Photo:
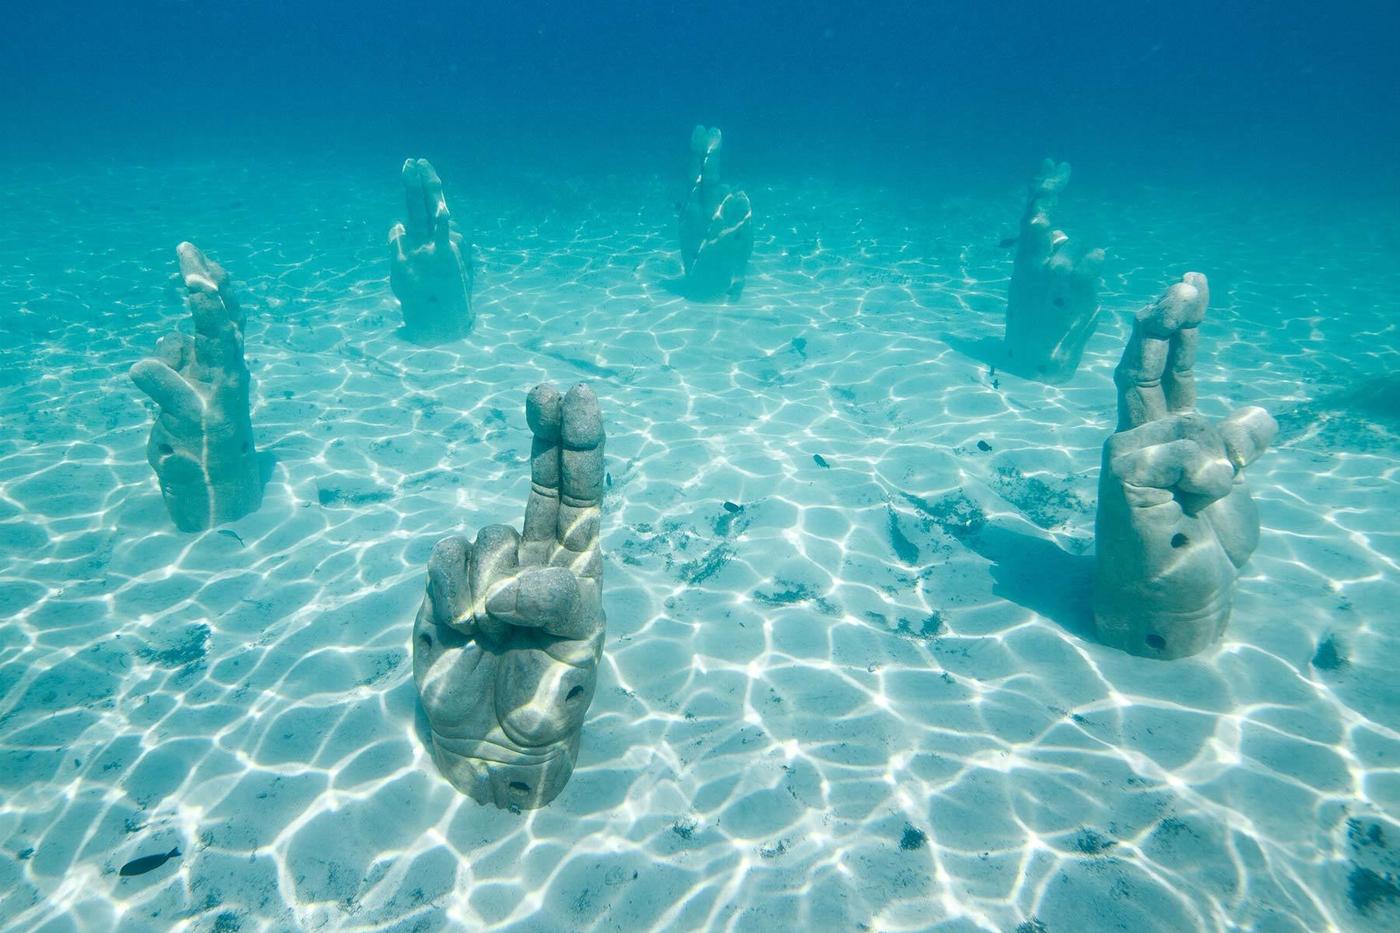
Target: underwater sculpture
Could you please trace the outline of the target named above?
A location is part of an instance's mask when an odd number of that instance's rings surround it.
[[[532,432],[531,485],[522,534],[503,524],[482,528],[474,544],[461,535],[441,540],[431,555],[425,596],[415,622],[413,638],[414,678],[432,733],[432,754],[442,774],[458,789],[478,801],[509,809],[534,809],[548,804],[566,786],[576,762],[582,723],[594,693],[606,626],[601,598],[602,560],[599,539],[604,472],[604,431],[596,396],[581,383],[562,398],[552,385],[539,385],[527,396],[526,417]]]
[[[1259,542],[1259,518],[1242,471],[1268,447],[1278,428],[1273,418],[1260,407],[1243,407],[1217,424],[1194,411],[1196,390],[1193,370],[1201,322],[1209,302],[1206,276],[1189,272],[1154,304],[1138,312],[1130,338],[1114,376],[1118,389],[1118,427],[1104,444],[1096,521],[1095,618],[1100,639],[1106,644],[1139,656],[1170,660],[1198,653],[1219,640],[1229,620],[1236,578]]]
[[[250,374],[244,359],[244,315],[236,299],[227,272],[189,242],[179,244],[177,252],[188,307],[194,319],[195,336],[174,332],[159,339],[155,357],[140,361],[130,369],[130,379],[160,407],[148,444],[148,460],[156,472],[168,511],[180,531],[200,531],[258,510],[263,495],[250,416]]]
[[[453,231],[440,177],[426,159],[407,159],[402,169],[408,224],[398,223],[390,230],[391,288],[401,305],[406,336],[416,342],[433,343],[456,339],[467,334],[475,321],[470,299],[473,277],[469,254],[461,233]]]
[[[696,126],[692,134],[689,189],[679,205],[679,228],[686,297],[704,302],[724,298],[736,300],[744,288],[746,269],[753,247],[752,207],[746,192],[732,190],[720,180],[720,130]]]
[[[1087,252],[1072,247],[1064,231],[1052,229],[1048,213],[1070,178],[1070,165],[1046,160],[1030,188],[1028,200],[1021,222],[1009,293],[1003,349],[1005,368],[1019,376],[1051,383],[1065,382],[1075,374],[1087,342],[1097,326],[1099,315],[1098,282],[1105,254],[1100,248]]]

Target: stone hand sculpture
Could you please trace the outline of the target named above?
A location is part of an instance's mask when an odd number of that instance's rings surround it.
[[[696,300],[709,301],[725,297],[736,301],[744,288],[747,265],[753,248],[752,208],[748,196],[722,183],[720,177],[721,132],[698,125],[692,133],[689,189],[679,206],[679,227],[686,296]]]
[[[1119,429],[1104,444],[1096,521],[1095,615],[1099,637],[1106,644],[1140,656],[1169,660],[1198,653],[1218,641],[1229,619],[1236,577],[1259,543],[1259,518],[1241,471],[1267,448],[1278,428],[1272,417],[1260,407],[1243,407],[1216,425],[1195,411],[1194,364],[1199,328],[1209,300],[1206,277],[1190,272],[1155,303],[1139,312],[1114,379],[1118,388]]]
[[[513,810],[545,806],[565,787],[575,764],[583,720],[594,693],[606,626],[601,598],[600,506],[604,479],[604,432],[596,396],[581,384],[562,398],[554,387],[542,384],[529,393],[525,410],[532,433],[531,485],[522,534],[503,524],[483,528],[473,544],[463,536],[440,540],[430,557],[426,595],[414,624],[413,649],[415,682],[431,728],[433,757],[444,776],[458,789],[479,802]]]
[[[156,357],[140,361],[129,370],[132,381],[160,407],[148,444],[148,459],[157,475],[168,511],[180,531],[199,531],[256,511],[261,504],[262,488],[250,416],[250,375],[244,359],[244,317],[226,272],[189,242],[180,243],[177,252],[188,307],[194,318],[195,336],[174,332],[159,339]]]
[[[440,177],[426,159],[405,160],[402,170],[408,224],[396,223],[389,233],[391,264],[390,286],[401,305],[406,336],[415,342],[430,343],[449,341],[467,335],[475,321],[470,299],[473,277],[469,253],[461,234],[453,231]]]
[[[1021,376],[1051,383],[1065,382],[1075,374],[1087,342],[1097,326],[1100,309],[1097,284],[1105,253],[1098,249],[1086,253],[1072,247],[1065,232],[1052,229],[1048,213],[1070,178],[1070,165],[1046,160],[1030,189],[1028,201],[1021,223],[1009,292],[1004,341],[1005,368]]]

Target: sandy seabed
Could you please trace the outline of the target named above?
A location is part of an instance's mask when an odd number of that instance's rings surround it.
[[[1400,245],[1393,223],[1309,200],[1128,188],[1105,200],[1070,186],[1056,220],[1109,249],[1103,321],[1072,384],[1051,388],[990,370],[986,348],[999,339],[1020,185],[974,194],[848,187],[808,177],[750,181],[759,232],[748,289],[736,305],[696,305],[677,298],[671,180],[644,176],[561,178],[526,173],[476,191],[444,160],[437,165],[476,246],[478,324],[467,341],[422,349],[399,336],[383,237],[400,212],[396,165],[286,170],[214,164],[0,168],[0,640],[0,927],[29,930],[439,930],[501,925],[520,930],[798,929],[1064,931],[1395,929],[1400,922],[1400,523],[1400,443],[1393,386]],[[593,385],[610,435],[603,539],[609,637],[575,777],[550,807],[523,815],[476,806],[439,778],[425,749],[407,649],[430,549],[441,536],[520,519],[529,483],[524,393],[540,380]],[[1112,373],[1134,310],[1189,268],[1209,274],[1213,293],[1198,372],[1204,413],[1260,403],[1282,422],[1279,443],[1248,471],[1264,526],[1224,644],[1199,658],[1160,664],[1096,645],[1087,608],[1099,449],[1113,422]],[[186,315],[168,281],[179,240],[192,239],[235,276],[247,311],[256,436],[271,475],[260,512],[203,534],[174,531],[144,454],[152,413],[124,372]],[[179,846],[182,856],[143,876],[119,877],[126,861]]]

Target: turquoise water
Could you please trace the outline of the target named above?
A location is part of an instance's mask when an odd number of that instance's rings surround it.
[[[0,164],[0,928],[17,930],[1389,930],[1400,926],[1400,293],[1393,173],[1376,168],[1378,151],[1310,137],[1292,150],[1269,110],[1218,147],[1035,129],[950,142],[1004,91],[963,98],[933,135],[886,144],[913,89],[869,114],[872,134],[833,131],[820,114],[786,113],[768,131],[734,101],[775,86],[724,80],[710,94],[689,86],[725,123],[726,172],[754,202],[756,241],[742,298],[697,304],[680,297],[676,208],[690,127],[701,115],[647,112],[626,132],[628,100],[598,117],[607,133],[504,131],[512,100],[483,102],[490,139],[373,125],[316,147],[247,131],[257,107],[200,126],[189,114],[134,116],[93,103],[93,125],[131,123],[132,135],[42,151],[70,137],[39,120]],[[531,385],[585,382],[598,394],[608,435],[601,545],[609,626],[576,771],[561,795],[542,810],[480,807],[441,778],[426,744],[409,640],[434,542],[519,520],[531,485],[524,398]],[[1090,598],[1102,442],[1115,429],[1114,374],[1134,313],[1189,269],[1209,275],[1212,303],[1202,329],[1198,408],[1213,419],[1245,404],[1268,408],[1281,425],[1273,447],[1246,471],[1263,528],[1223,642],[1195,658],[1159,662],[1097,644]],[[145,456],[153,409],[126,371],[172,330],[188,325],[174,258],[191,239],[232,275],[246,314],[253,423],[269,478],[259,511],[205,532],[176,531]],[[1000,337],[1025,184],[1045,154],[1075,161],[1054,223],[1106,252],[1103,312],[1077,375],[1054,387],[1005,374],[990,363]],[[405,340],[391,288],[385,235],[404,216],[398,165],[426,154],[446,182],[447,199],[473,247],[477,320],[470,336],[429,348]],[[614,64],[565,100],[582,112],[615,85],[641,93],[635,71]],[[1298,136],[1325,137],[1371,90],[1304,114]],[[858,126],[858,94],[835,99],[834,128]],[[1127,62],[1149,61],[1155,39],[1118,37]],[[40,82],[60,112],[78,105],[58,79]],[[178,847],[180,855],[136,876],[125,865]]]

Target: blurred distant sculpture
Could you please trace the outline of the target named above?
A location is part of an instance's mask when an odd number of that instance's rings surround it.
[[[406,336],[412,341],[429,344],[453,340],[466,335],[475,321],[470,299],[473,277],[469,249],[460,233],[453,231],[440,177],[426,159],[407,159],[402,169],[408,224],[398,223],[390,230],[391,288],[401,305]]]
[[[604,431],[597,399],[586,386],[576,385],[563,399],[552,385],[539,385],[529,393],[525,410],[532,433],[531,485],[522,534],[503,524],[482,528],[473,544],[460,535],[439,541],[430,557],[426,593],[415,622],[413,640],[414,677],[432,733],[432,754],[441,772],[455,787],[477,801],[508,809],[534,809],[548,804],[566,786],[575,765],[583,720],[594,694],[605,631],[601,592],[600,508],[604,477]]]
[[[130,371],[131,380],[160,407],[148,444],[148,459],[157,474],[167,509],[179,530],[199,531],[258,510],[263,495],[250,417],[250,375],[244,359],[244,317],[226,271],[187,241],[176,248],[188,307],[194,319],[195,336],[174,332],[159,339],[156,356],[136,363]]]
[[[1074,375],[1088,341],[1097,326],[1100,308],[1098,295],[1099,275],[1105,255],[1101,249],[1086,252],[1072,247],[1064,231],[1052,229],[1048,213],[1070,178],[1070,165],[1046,159],[1031,187],[1021,223],[1008,300],[1004,345],[1004,367],[1022,377],[1050,383],[1066,382]]]
[[[689,187],[679,206],[679,228],[686,297],[700,301],[737,300],[743,290],[747,266],[753,247],[752,209],[748,196],[722,183],[720,173],[721,132],[697,125],[692,133]]]
[[[1259,518],[1242,471],[1268,447],[1278,428],[1273,418],[1260,407],[1244,407],[1217,424],[1196,413],[1194,365],[1199,327],[1209,302],[1206,276],[1189,272],[1152,305],[1140,311],[1114,378],[1118,388],[1118,430],[1104,445],[1096,522],[1095,616],[1100,640],[1134,655],[1170,660],[1198,653],[1219,640],[1229,620],[1236,578],[1259,542]]]

